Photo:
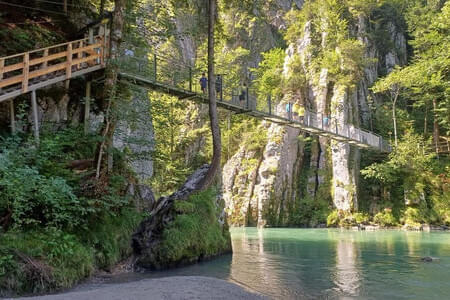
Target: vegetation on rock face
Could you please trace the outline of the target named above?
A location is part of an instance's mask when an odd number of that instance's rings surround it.
[[[156,251],[156,256],[153,262],[154,267],[158,268],[182,264],[195,262],[215,256],[221,253],[225,253],[231,250],[230,238],[228,228],[220,225],[217,220],[221,219],[221,212],[223,208],[217,205],[217,191],[213,188],[193,194],[185,201],[177,201],[174,208],[176,212],[176,218],[169,227],[165,229],[161,242],[157,247]]]
[[[69,129],[56,133],[42,134],[39,147],[33,147],[32,139],[17,136],[4,140],[0,155],[0,224],[1,228],[0,243],[0,289],[3,296],[14,293],[46,292],[71,286],[81,279],[90,275],[97,269],[108,269],[131,253],[130,236],[141,219],[141,213],[137,212],[129,198],[125,195],[126,181],[124,176],[128,176],[127,172],[112,174],[108,185],[104,190],[95,192],[91,189],[92,183],[93,169],[89,168],[78,172],[70,169],[71,162],[93,157],[95,141],[99,139],[95,135],[85,136],[81,129]]]

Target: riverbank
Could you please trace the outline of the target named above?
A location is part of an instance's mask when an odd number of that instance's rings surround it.
[[[140,299],[205,299],[268,299],[262,295],[249,291],[238,285],[224,280],[213,278],[198,276],[176,276],[156,279],[146,279],[134,282],[120,284],[106,285],[96,289],[84,291],[76,291],[55,295],[50,295],[27,298],[18,298],[21,299],[30,299],[41,300],[45,299],[56,300],[62,299],[67,300],[73,300],[94,299],[98,300],[131,299],[139,300]]]

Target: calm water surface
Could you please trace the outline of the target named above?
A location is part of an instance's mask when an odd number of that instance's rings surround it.
[[[139,275],[130,274],[113,279],[110,283],[134,280],[139,276],[147,278],[180,275],[194,275],[211,276],[229,280],[276,299],[435,299],[450,299],[450,233],[440,232],[421,232],[383,231],[370,232],[359,231],[345,231],[330,229],[276,229],[236,228],[232,230],[233,255],[224,256],[211,261],[183,268],[161,272],[155,272]],[[419,261],[422,256],[438,257],[439,261],[427,263]]]

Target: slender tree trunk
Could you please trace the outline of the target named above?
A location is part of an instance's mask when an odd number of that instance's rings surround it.
[[[393,119],[394,133],[394,137],[395,145],[397,148],[398,144],[397,126],[396,113],[396,104],[398,97],[398,92],[395,92],[395,95],[393,101],[393,106],[392,115]]]
[[[428,124],[427,126],[428,118],[428,106],[429,105],[425,104],[425,108],[424,125],[424,136],[426,140],[428,133]]]
[[[100,5],[100,15],[103,15],[104,12],[105,0],[101,0]]]
[[[433,138],[436,149],[435,150],[438,154],[438,147],[440,134],[439,130],[439,126],[437,118],[437,104],[436,99],[433,99]]]
[[[208,25],[208,84],[209,106],[210,123],[213,141],[213,154],[212,161],[207,174],[199,184],[198,189],[207,189],[213,182],[220,167],[221,155],[221,136],[217,112],[215,89],[214,53],[214,32],[215,22],[216,0],[208,0],[208,16],[209,20]]]
[[[96,159],[97,164],[96,167],[96,179],[100,177],[102,166],[106,165],[107,161],[104,157],[104,152],[111,148],[116,124],[115,115],[114,111],[117,94],[118,65],[115,61],[119,56],[119,50],[122,39],[122,35],[124,23],[124,15],[126,0],[115,0],[115,7],[113,15],[113,22],[111,25],[111,36],[110,63],[107,68],[104,89],[106,93],[105,97],[108,101],[102,135],[103,139],[97,150]]]

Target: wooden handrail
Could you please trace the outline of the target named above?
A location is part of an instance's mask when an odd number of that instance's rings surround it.
[[[64,70],[66,79],[72,78],[72,69],[75,65],[77,70],[82,67],[82,63],[88,63],[88,67],[99,65],[104,66],[103,56],[105,44],[105,40],[103,36],[94,36],[95,43],[89,44],[89,38],[85,38],[31,51],[0,58],[0,89],[21,83],[21,89],[22,93],[28,92],[29,82],[31,79],[59,71]],[[41,57],[36,57],[32,58],[30,54],[34,54],[42,52]],[[7,64],[12,58],[16,61],[9,65]],[[21,58],[23,62],[16,62]],[[21,70],[22,74],[16,76]],[[58,50],[55,53],[54,49]],[[57,48],[63,48],[62,50]]]

